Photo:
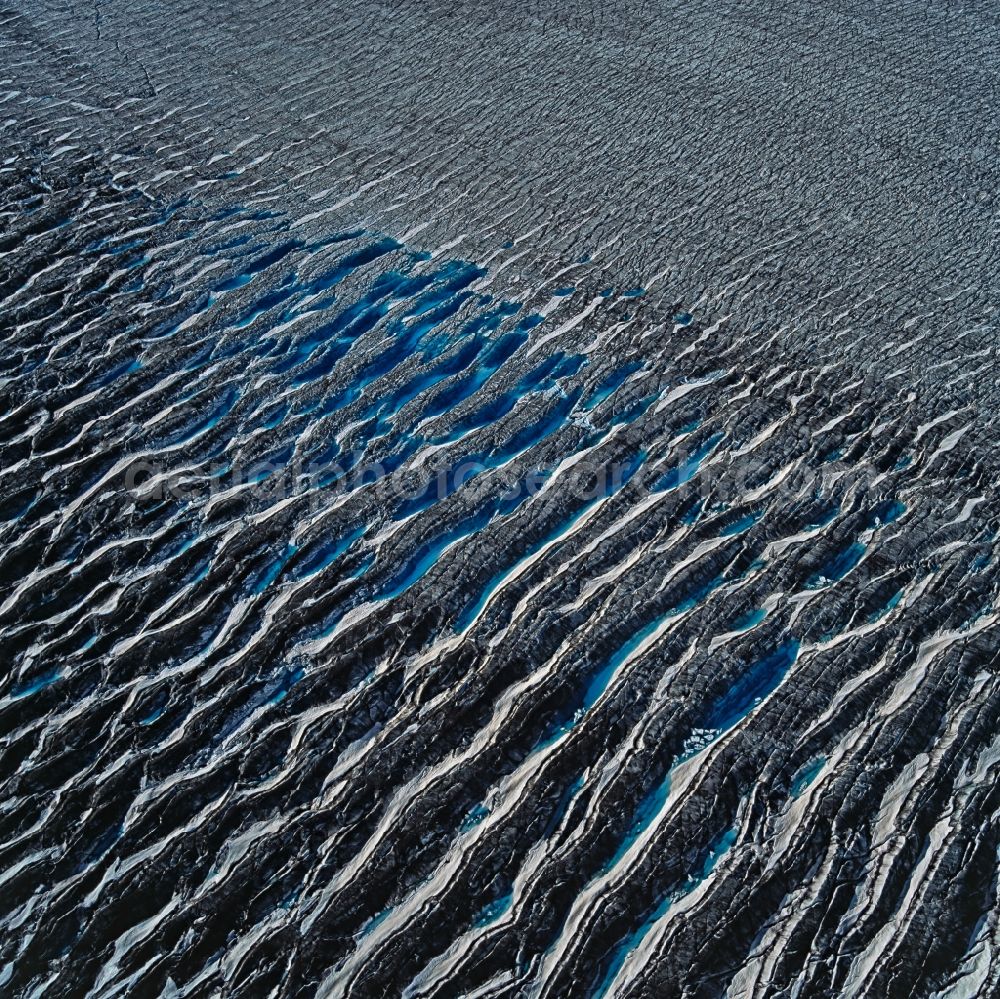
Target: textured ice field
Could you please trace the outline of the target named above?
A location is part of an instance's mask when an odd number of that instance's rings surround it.
[[[991,6],[792,4],[770,11],[714,4],[311,4],[45,3],[0,12],[0,996],[39,996],[984,997],[1000,988],[997,352],[997,31]]]

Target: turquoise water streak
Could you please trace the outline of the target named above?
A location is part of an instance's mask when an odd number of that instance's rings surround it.
[[[822,770],[827,761],[826,757],[820,756],[809,763],[797,773],[790,788],[790,796],[794,798],[798,797],[812,782]]]
[[[797,658],[800,646],[798,640],[790,639],[769,654],[749,666],[724,695],[717,700],[706,716],[703,727],[721,732],[732,728],[748,714],[758,704],[777,688]]]
[[[693,891],[708,878],[721,859],[737,841],[736,829],[730,829],[712,843],[699,863],[680,887],[666,895],[637,928],[620,941],[610,952],[605,972],[592,995],[596,998],[606,995],[628,957],[642,942],[654,926],[674,904]]]

